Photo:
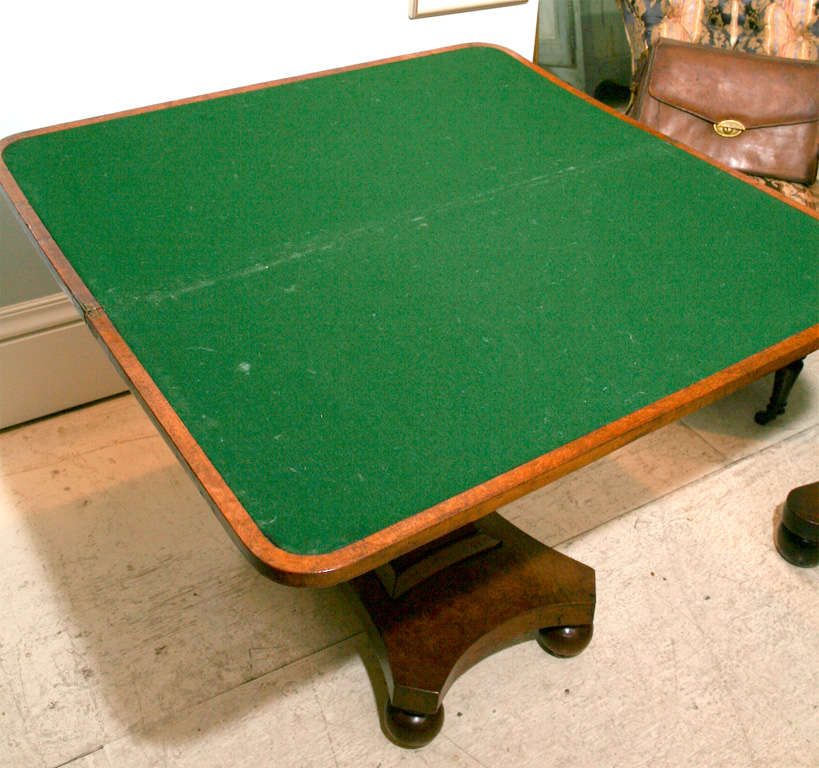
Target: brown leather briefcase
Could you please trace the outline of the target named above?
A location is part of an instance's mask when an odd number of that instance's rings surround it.
[[[746,173],[811,184],[816,180],[819,149],[819,63],[769,57],[662,39],[653,47],[641,78],[630,114],[634,118],[732,168]]]

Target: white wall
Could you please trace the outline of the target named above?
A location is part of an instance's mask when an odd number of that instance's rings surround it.
[[[6,196],[0,190],[0,307],[11,305],[36,297],[43,296],[55,290],[55,280],[38,251],[32,244]]]
[[[230,88],[464,42],[488,42],[502,45],[532,59],[538,0],[515,6],[415,20],[408,19],[408,0],[220,0],[143,0],[139,3],[93,0],[27,0],[5,4],[0,19],[0,136],[97,115]],[[123,385],[65,297],[15,220],[5,199],[0,199],[0,428],[122,390]]]
[[[2,14],[3,39],[0,54],[0,136],[42,126],[208,92],[462,42],[489,42],[504,45],[531,59],[534,46],[537,0],[518,6],[410,20],[407,0],[199,0],[144,0],[138,4],[104,0],[29,0],[6,4]]]

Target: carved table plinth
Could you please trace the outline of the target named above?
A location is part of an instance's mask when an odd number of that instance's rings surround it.
[[[386,680],[389,697],[383,722],[387,732],[400,746],[417,747],[429,742],[437,734],[443,722],[442,698],[456,678],[479,660],[535,631],[542,647],[557,656],[572,656],[582,651],[591,639],[595,599],[594,570],[537,542],[495,513],[480,521],[350,582],[370,620],[370,629]]]

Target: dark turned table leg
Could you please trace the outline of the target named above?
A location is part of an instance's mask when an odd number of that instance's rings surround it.
[[[776,547],[782,557],[792,564],[802,567],[812,567],[819,564],[819,481],[793,489],[788,495],[784,506],[782,519],[776,531]]]
[[[754,417],[756,422],[761,425],[767,424],[785,411],[787,400],[796,380],[804,365],[804,360],[797,360],[776,371],[771,397],[765,409],[757,412]]]
[[[403,747],[420,747],[433,739],[443,724],[443,696],[454,681],[466,670],[485,657],[535,631],[543,648],[558,656],[572,656],[582,651],[591,638],[595,599],[594,570],[539,543],[494,513],[482,520],[392,562],[389,566],[350,581],[365,611],[390,696],[384,711],[384,727],[390,737]]]

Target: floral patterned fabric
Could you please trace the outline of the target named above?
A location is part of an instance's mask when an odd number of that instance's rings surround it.
[[[761,54],[809,60],[819,60],[819,2],[814,0],[754,0],[751,5],[758,4],[759,24],[759,33],[749,41],[748,50]]]
[[[779,192],[788,198],[796,202],[812,209],[819,210],[819,182],[814,183],[811,187],[797,183],[776,179],[761,177],[757,177],[763,186],[769,187]]]
[[[631,48],[633,80],[636,86],[650,46],[662,37],[765,55],[819,61],[819,0],[617,0],[623,15],[628,40]],[[819,181],[810,187],[774,179],[762,179],[764,184],[776,189],[797,202],[819,210]]]

